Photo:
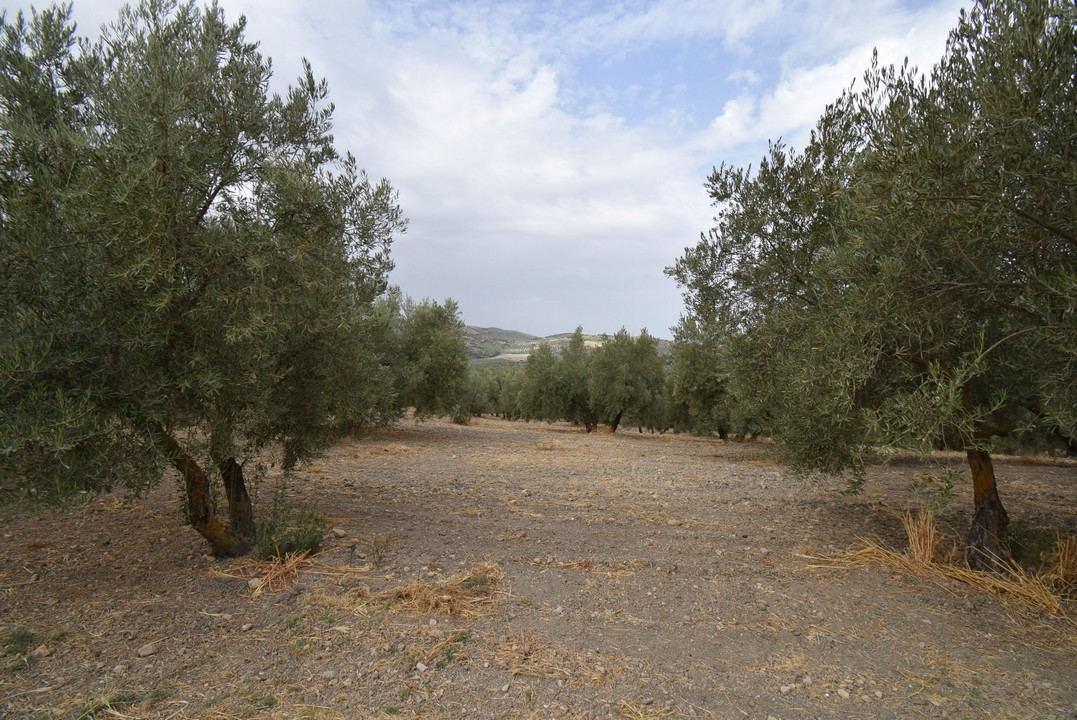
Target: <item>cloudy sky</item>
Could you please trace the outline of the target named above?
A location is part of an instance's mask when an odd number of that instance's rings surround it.
[[[393,247],[397,267],[391,279],[413,298],[457,299],[466,324],[519,330],[539,335],[567,332],[581,324],[588,333],[647,330],[667,338],[682,309],[679,290],[662,272],[710,225],[713,213],[702,185],[713,165],[757,163],[769,140],[781,137],[799,147],[825,105],[865,71],[874,47],[887,64],[907,57],[924,70],[937,61],[964,2],[957,0],[624,0],[616,3],[573,0],[470,1],[436,0],[220,0],[230,18],[248,17],[248,34],[272,60],[279,89],[298,76],[303,56],[330,85],[338,146],[352,152],[373,177],[387,176],[397,189],[411,228]],[[120,3],[113,0],[74,0],[80,34],[96,36],[100,25],[114,18]]]

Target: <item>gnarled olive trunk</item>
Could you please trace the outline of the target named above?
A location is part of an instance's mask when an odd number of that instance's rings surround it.
[[[970,568],[980,570],[1001,571],[1007,568],[1008,553],[1002,541],[1008,525],[1008,516],[999,497],[991,458],[988,452],[979,448],[968,447],[966,452],[973,480],[975,514],[967,538],[967,561]]]
[[[229,531],[232,535],[249,541],[253,539],[254,533],[254,521],[252,503],[246,488],[245,483],[242,464],[230,457],[218,464],[225,490],[229,508]]]
[[[241,466],[232,459],[220,465],[230,506],[231,526],[226,526],[217,518],[212,500],[210,480],[200,465],[179,444],[170,434],[161,432],[170,461],[183,478],[187,498],[189,518],[192,527],[207,540],[214,555],[229,557],[246,554],[251,550],[250,540],[253,521],[250,500],[244,485]],[[227,473],[224,466],[231,463]]]

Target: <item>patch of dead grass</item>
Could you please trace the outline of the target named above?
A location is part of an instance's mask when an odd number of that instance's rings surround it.
[[[504,669],[515,678],[521,677],[553,680],[570,685],[597,685],[620,671],[596,660],[592,662],[587,658],[554,647],[547,638],[531,632],[525,632],[503,637],[493,648],[493,662]]]
[[[369,574],[374,568],[370,565],[359,567],[332,565],[313,559],[308,550],[265,560],[250,559],[241,561],[232,565],[229,572],[214,571],[214,574],[225,577],[247,580],[248,587],[252,590],[252,597],[257,597],[267,592],[278,592],[289,589],[297,579],[300,572],[337,577]]]
[[[494,605],[500,595],[497,586],[506,577],[503,570],[497,563],[481,563],[467,571],[433,583],[416,581],[383,591],[373,596],[377,600],[390,604],[392,609],[419,614],[433,614],[469,618],[477,617]]]
[[[883,546],[878,540],[865,540],[862,547],[829,557],[802,556],[822,561],[829,567],[850,568],[870,564],[884,564],[941,584],[954,580],[998,596],[1008,608],[1025,617],[1043,612],[1077,627],[1077,617],[1072,606],[1066,602],[1065,590],[1073,588],[1074,571],[1077,567],[1077,539],[1072,536],[1060,542],[1046,571],[1032,573],[1012,563],[1007,574],[999,574],[973,570],[963,565],[944,559],[943,541],[931,510],[922,505],[917,516],[907,511],[902,518],[909,541],[909,548],[903,553]]]
[[[1077,593],[1077,535],[1070,535],[1064,540],[1059,541],[1054,552],[1048,559],[1044,578],[1063,594],[1072,595]]]
[[[216,573],[226,577],[245,579],[252,590],[252,596],[257,597],[266,592],[278,592],[289,588],[295,581],[301,568],[309,562],[309,550],[298,553],[292,553],[266,560],[246,560],[233,565],[230,572]]]
[[[599,573],[609,577],[617,577],[621,578],[634,576],[638,570],[654,564],[639,561],[617,562],[607,562],[593,561],[589,559],[583,559],[556,563],[557,568],[574,569],[592,573]]]
[[[920,512],[914,515],[910,510],[902,514],[902,522],[909,540],[908,555],[913,562],[930,565],[941,559],[943,539],[936,522],[934,513],[927,511],[925,506],[921,503]]]

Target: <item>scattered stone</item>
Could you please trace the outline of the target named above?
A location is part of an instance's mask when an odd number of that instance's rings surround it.
[[[508,692],[510,688],[510,684],[506,683],[506,684],[502,686],[501,691],[502,693],[506,693]]]
[[[767,718],[767,720],[779,720],[776,716],[772,715],[768,715]]]
[[[116,664],[112,669],[112,674],[121,675],[125,673],[128,667],[124,664]]]
[[[241,625],[241,631],[246,632],[252,629],[253,625],[249,623]]]
[[[337,538],[343,538],[347,536],[347,532],[341,528],[333,528],[331,531],[333,535]]]
[[[604,677],[608,672],[606,667],[602,665],[595,665],[595,672],[600,676]]]
[[[248,581],[248,585],[250,589],[255,590],[259,589],[263,583],[263,579],[259,578],[252,578]]]
[[[650,706],[654,704],[654,698],[648,697],[649,698],[644,698],[641,702],[642,705],[646,706]]]
[[[420,661],[416,663],[415,669],[420,673],[425,672],[429,669],[427,665]]]
[[[676,519],[671,519],[667,521],[667,525],[673,527],[678,527],[682,525],[683,521]]]
[[[882,692],[878,690],[874,692],[874,694],[877,699],[881,699],[883,698],[883,694]]]
[[[158,652],[158,648],[156,644],[151,642],[143,645],[137,649],[136,653],[138,657],[143,658],[151,656]]]
[[[325,680],[331,680],[337,678],[337,671],[329,669],[321,673],[320,677]]]
[[[842,688],[837,689],[837,694],[843,699],[847,700],[850,698],[850,694],[847,689]]]
[[[794,686],[790,685],[783,685],[779,688],[782,695],[786,695],[794,689]]]
[[[38,659],[50,656],[52,654],[51,649],[44,644],[41,644],[30,653],[30,656],[33,658]]]

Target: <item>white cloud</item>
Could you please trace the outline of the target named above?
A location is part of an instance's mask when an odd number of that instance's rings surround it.
[[[727,102],[698,140],[698,147],[712,153],[733,155],[736,162],[754,161],[761,155],[767,141],[780,137],[794,145],[802,145],[827,104],[834,101],[855,81],[858,87],[876,49],[883,64],[899,64],[907,57],[926,72],[941,56],[949,29],[955,23],[960,3],[950,2],[911,14],[892,2],[882,2],[871,17],[870,31],[865,33],[864,6],[847,2],[800,5],[789,14],[790,29],[801,27],[800,37],[791,37],[781,56],[777,80],[766,88],[759,82],[736,98]],[[760,75],[752,69],[738,68],[730,76],[756,78]],[[805,61],[820,55],[826,59],[822,61]]]
[[[393,250],[399,266],[393,277],[410,295],[459,300],[467,323],[508,327],[542,334],[571,330],[577,323],[594,332],[646,326],[660,336],[676,321],[681,308],[677,290],[661,272],[710,224],[712,214],[701,184],[712,163],[758,161],[769,138],[800,142],[825,106],[864,71],[875,45],[889,62],[908,54],[927,67],[939,57],[947,31],[956,21],[958,2],[943,0],[915,12],[896,0],[781,2],[777,0],[626,0],[622,3],[379,2],[221,0],[230,18],[246,13],[249,34],[273,60],[279,88],[298,75],[302,55],[330,82],[339,146],[352,151],[373,176],[387,175],[399,190],[412,227]],[[114,15],[114,2],[83,0],[74,10],[93,27]],[[602,71],[596,84],[582,68],[587,62]]]

